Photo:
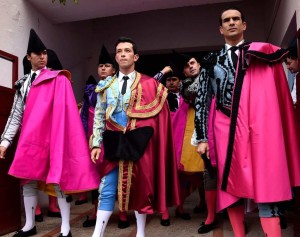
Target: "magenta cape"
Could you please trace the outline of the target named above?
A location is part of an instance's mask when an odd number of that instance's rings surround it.
[[[47,183],[59,184],[62,190],[68,192],[74,192],[95,189],[99,186],[100,179],[95,166],[92,164],[85,135],[70,81],[70,73],[67,71],[51,71],[45,68],[32,84],[26,103],[26,106],[23,117],[22,129],[14,159],[9,171],[9,174],[22,179],[43,181]]]
[[[129,119],[128,123],[127,130],[147,126],[153,127],[154,133],[148,144],[144,154],[141,159],[133,163],[132,171],[128,168],[131,165],[127,162],[109,162],[104,157],[101,167],[101,174],[104,176],[115,167],[119,164],[119,203],[120,209],[125,210],[127,205],[129,210],[130,209],[149,214],[153,213],[154,211],[165,212],[168,206],[179,205],[179,184],[173,140],[171,122],[169,109],[166,100],[167,92],[165,88],[154,79],[142,74],[138,74],[131,88],[131,96],[127,113]],[[119,130],[118,126],[108,119],[106,122],[107,129],[114,130]],[[127,185],[130,181],[132,185]]]
[[[183,142],[186,125],[188,112],[189,106],[183,99],[180,95],[180,99],[179,108],[174,112],[170,112],[171,114],[172,125],[173,133],[174,146],[176,154],[177,164],[178,170],[184,171],[184,166],[180,163],[182,151]]]
[[[219,185],[218,211],[233,203],[239,198],[251,198],[257,203],[264,203],[284,201],[292,199],[291,186],[300,186],[300,160],[297,142],[296,126],[292,102],[284,71],[280,61],[284,55],[278,56],[275,52],[279,49],[273,45],[262,43],[251,43],[249,49],[241,51],[240,57],[249,57],[250,62],[242,83],[240,100],[237,106],[236,126],[233,117],[233,112],[230,119],[220,112],[215,111],[213,120],[215,137],[214,144],[217,156]],[[236,111],[234,106],[237,93],[238,82],[241,79],[238,74],[236,79],[232,111]]]

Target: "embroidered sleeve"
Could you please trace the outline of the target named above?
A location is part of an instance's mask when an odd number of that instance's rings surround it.
[[[199,81],[198,77],[194,79],[190,78],[186,78],[186,79],[182,81],[180,90],[183,97],[186,101],[194,101],[198,91],[199,85]]]
[[[3,133],[1,136],[1,141],[7,140],[5,141],[7,141],[11,144],[21,125],[21,123],[24,111],[24,103],[23,98],[20,91],[18,89],[15,94],[14,99],[13,105],[9,116]]]
[[[105,116],[107,104],[106,101],[106,91],[103,92],[98,94],[97,97],[97,101],[95,109],[94,121],[93,126],[93,132],[91,140],[90,148],[100,147],[103,139],[103,137],[102,135],[105,128]]]
[[[199,86],[197,95],[195,101],[195,130],[196,134],[195,143],[203,142],[207,142],[207,122],[208,118],[209,100],[209,74],[206,69],[202,68],[200,73],[199,82]]]
[[[161,71],[157,73],[153,78],[160,82],[161,82],[164,76],[164,75]]]
[[[100,93],[98,92],[102,92],[108,88],[114,81],[115,80],[117,80],[117,78],[115,74],[113,77],[109,76],[103,80],[100,80],[97,86],[96,87],[95,92]]]

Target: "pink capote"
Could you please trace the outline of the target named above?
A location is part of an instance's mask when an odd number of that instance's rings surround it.
[[[213,130],[215,118],[216,102],[216,101],[215,97],[213,97],[211,102],[211,106],[209,111],[208,122],[208,136],[209,154],[209,158],[211,162],[211,163],[215,168],[216,164],[216,160],[214,136],[214,130]]]
[[[209,129],[211,130],[208,135],[208,141],[210,154],[210,158],[213,165],[216,165],[217,161],[218,174],[217,172],[218,177],[217,188],[217,212],[225,208],[239,200],[241,198],[230,194],[221,190],[221,186],[226,156],[228,140],[229,132],[230,119],[219,110],[212,110],[209,116],[209,122],[213,122],[213,125],[209,124]],[[211,107],[216,108],[213,103]]]
[[[174,112],[170,112],[172,124],[173,136],[174,146],[176,154],[177,164],[177,166],[178,170],[183,171],[184,169],[183,165],[180,163],[182,151],[183,142],[185,130],[187,119],[189,104],[185,103],[181,95],[180,97],[179,106],[177,110]]]
[[[220,210],[235,202],[240,197],[254,199],[255,203],[274,202],[289,200],[292,198],[291,191],[291,186],[300,186],[300,162],[299,151],[297,145],[297,139],[295,120],[292,102],[286,78],[281,64],[277,63],[270,65],[257,58],[250,54],[249,56],[250,62],[244,80],[239,107],[232,160],[226,193],[220,190],[220,187],[226,155],[228,139],[230,119],[220,112],[215,110],[213,116],[214,143],[218,166],[218,196],[217,209]],[[269,54],[275,52],[278,48],[270,44],[258,43],[252,43],[248,51],[257,51]]]
[[[9,171],[9,174],[22,179],[31,180],[38,180],[50,183],[59,184],[62,190],[68,192],[75,192],[95,189],[99,186],[100,178],[95,167],[91,161],[87,143],[70,81],[70,73],[67,71],[51,71],[47,69],[43,69],[32,85],[26,102],[26,106],[23,117],[22,129],[14,159]]]

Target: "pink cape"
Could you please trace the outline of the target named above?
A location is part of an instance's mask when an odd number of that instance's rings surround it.
[[[68,192],[75,192],[96,189],[100,183],[100,178],[95,167],[91,161],[87,143],[70,81],[67,77],[71,77],[69,71],[51,71],[44,69],[33,83],[26,101],[26,107],[24,112],[22,128],[17,148],[14,159],[8,174],[22,179],[43,181],[49,183],[59,184],[61,189]]]
[[[182,151],[183,142],[185,130],[187,119],[189,104],[186,103],[180,95],[180,99],[179,108],[175,111],[177,112],[170,112],[171,116],[173,134],[174,148],[175,148],[177,163],[177,169],[183,171],[184,169],[183,165],[180,163]]]
[[[218,198],[217,209],[220,210],[230,205],[240,198],[251,198],[257,203],[266,203],[283,201],[292,199],[291,188],[300,185],[300,164],[299,149],[297,145],[297,141],[296,126],[292,102],[286,78],[281,63],[279,62],[272,64],[265,62],[251,52],[261,52],[267,54],[274,53],[278,48],[269,44],[259,43],[251,43],[247,55],[250,55],[250,63],[245,75],[241,93],[234,139],[232,157],[229,168],[229,172],[226,188],[226,192],[221,190],[221,183],[224,182],[223,175],[225,166],[230,124],[230,119],[218,111],[214,111],[212,120],[214,127],[214,144],[217,158],[218,170]],[[242,52],[241,57],[245,56]]]

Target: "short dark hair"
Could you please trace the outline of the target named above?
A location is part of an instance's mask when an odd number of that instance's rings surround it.
[[[243,22],[245,22],[245,18],[243,12],[237,7],[230,7],[225,9],[221,12],[220,16],[219,21],[220,26],[222,26],[222,14],[226,11],[231,10],[235,10],[239,12],[240,12],[241,16],[242,23]]]
[[[119,43],[131,43],[132,45],[134,54],[137,54],[138,52],[137,47],[135,43],[131,38],[125,37],[121,36],[123,37],[120,37],[117,41],[115,45],[115,49]]]
[[[298,59],[298,51],[297,46],[295,46],[288,48],[288,51],[287,58],[294,60]]]

